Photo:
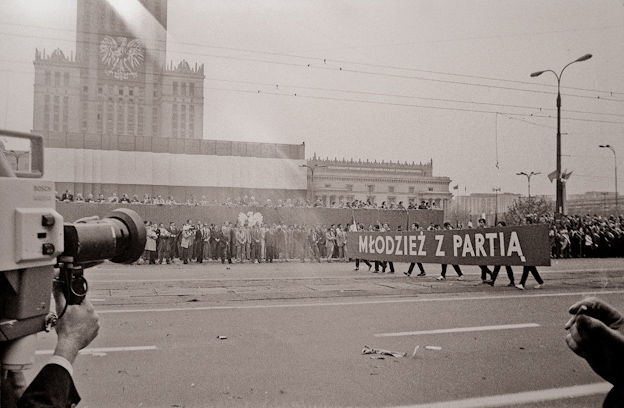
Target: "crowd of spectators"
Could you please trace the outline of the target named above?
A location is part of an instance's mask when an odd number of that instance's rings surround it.
[[[182,263],[213,261],[233,263],[287,261],[316,262],[338,260],[345,261],[349,259],[347,248],[347,232],[355,227],[349,223],[334,225],[296,225],[274,224],[269,226],[260,222],[254,225],[226,222],[222,225],[188,221],[179,228],[173,221],[167,225],[153,223],[146,221],[147,236],[146,251],[140,263],[171,263],[177,257]],[[557,220],[549,216],[539,218],[534,221],[550,224],[551,257],[556,258],[583,257],[620,257],[624,255],[624,217],[588,215],[563,216]],[[386,223],[382,226],[370,225],[367,230],[392,230]],[[440,226],[432,224],[424,229],[431,230],[440,229]],[[366,226],[360,225],[358,230],[365,230]],[[398,226],[396,230],[401,231],[402,227]],[[469,222],[468,228],[472,228]]]
[[[127,194],[119,195],[115,193],[108,197],[103,194],[95,195],[89,194],[85,197],[79,193],[74,194],[67,190],[60,195],[56,194],[57,201],[70,202],[109,203],[134,204],[161,205],[213,206],[241,207],[246,206],[270,208],[311,208],[315,207],[338,208],[355,208],[397,210],[428,209],[440,209],[436,204],[426,201],[404,205],[402,201],[395,203],[382,202],[381,204],[372,201],[352,200],[354,201],[344,200],[327,205],[319,199],[315,201],[300,199],[284,199],[257,201],[254,196],[246,196],[235,199],[227,198],[223,201],[209,200],[204,194],[199,200],[192,196],[185,201],[180,202],[170,195],[166,197],[159,195],[153,196],[145,193],[140,199],[137,194],[131,197]]]
[[[252,225],[246,223],[237,225],[227,222],[219,225],[188,221],[180,227],[171,221],[167,226],[146,221],[147,240],[144,254],[139,263],[158,264],[172,263],[178,258],[182,263],[215,261],[223,263],[256,263],[293,260],[319,262],[323,259],[329,262],[336,260],[347,261],[346,239],[349,226],[338,225],[322,226],[274,224],[270,226],[260,223]]]
[[[551,256],[555,258],[572,258],[620,257],[624,256],[624,216],[602,216],[601,215],[576,215],[564,216],[557,220],[551,218],[549,222],[551,226],[550,230]]]

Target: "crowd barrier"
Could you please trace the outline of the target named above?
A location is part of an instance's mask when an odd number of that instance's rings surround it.
[[[387,210],[365,209],[325,208],[284,208],[205,206],[129,204],[57,202],[56,209],[64,218],[66,222],[73,222],[80,218],[97,215],[101,217],[107,215],[114,209],[123,207],[133,209],[145,220],[167,224],[172,221],[180,225],[189,219],[206,223],[221,224],[226,221],[235,222],[241,213],[248,214],[249,212],[262,214],[264,224],[282,223],[288,225],[300,224],[317,225],[343,224],[351,223],[354,216],[357,223],[361,223],[367,226],[378,222],[387,223],[394,229],[399,225],[405,227],[412,223],[417,223],[424,227],[434,224],[443,224],[444,210]]]

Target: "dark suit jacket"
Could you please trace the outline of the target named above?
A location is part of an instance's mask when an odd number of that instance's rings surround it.
[[[80,399],[69,372],[61,366],[56,364],[46,364],[24,392],[18,403],[18,408],[63,408],[70,407],[78,403]]]

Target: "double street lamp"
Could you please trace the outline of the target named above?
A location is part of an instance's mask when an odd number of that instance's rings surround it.
[[[541,174],[541,172],[535,172],[531,171],[530,173],[523,172],[519,172],[515,174],[518,175],[523,175],[527,177],[528,187],[528,197],[530,200],[531,196],[531,188],[530,190],[531,182],[531,178],[532,176]]]
[[[616,151],[611,145],[607,144],[605,145],[599,145],[600,148],[607,148],[612,151],[612,152],[614,156],[614,169],[615,191],[615,208],[616,216],[619,216],[618,199],[618,194],[617,173],[617,162]]]
[[[550,72],[554,74],[557,80],[557,97],[556,101],[557,111],[557,129],[556,152],[556,171],[557,175],[556,186],[556,202],[555,215],[561,215],[565,213],[564,200],[564,190],[561,172],[561,131],[560,127],[561,117],[561,101],[560,86],[562,74],[567,67],[573,63],[585,61],[591,58],[593,54],[586,54],[582,56],[564,66],[558,75],[555,71],[549,69],[541,71],[534,72],[529,75],[532,77],[536,77],[546,72]]]

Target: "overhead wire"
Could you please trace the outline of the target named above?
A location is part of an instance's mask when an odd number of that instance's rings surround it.
[[[472,86],[511,91],[545,94],[553,94],[549,91],[544,91],[486,84],[465,82],[415,76],[358,70],[341,67],[327,67],[326,64],[327,59],[323,59],[324,64],[318,66],[311,63],[303,64],[254,58],[192,52],[187,50],[185,53],[191,55],[251,62],[256,62],[281,65],[286,66],[305,67],[320,70],[334,70],[345,72],[417,80],[468,86]],[[565,96],[595,100],[618,102],[624,102],[624,99],[619,99],[606,97],[583,95],[570,93]],[[275,56],[282,56],[292,58],[304,58],[308,60],[321,60],[321,59],[290,54],[286,54],[263,52],[257,52]],[[29,35],[12,33],[0,32],[0,35],[5,35],[29,38],[37,38],[49,40],[50,38],[38,35]],[[76,43],[83,42],[87,43],[90,41],[83,41],[58,38],[52,38],[55,40]],[[613,94],[624,94],[624,92],[607,91],[599,90],[591,90],[595,92]],[[516,82],[516,81],[493,78],[481,77],[485,79],[497,81]],[[530,83],[524,83],[533,86],[542,86],[553,87],[550,84]],[[453,74],[440,72],[440,74],[449,75],[464,76],[464,74]],[[374,66],[374,64],[365,64],[354,62],[355,65],[369,65]],[[430,71],[410,69],[423,72],[434,72]],[[248,49],[243,52],[253,52]],[[161,49],[153,49],[157,52]],[[236,49],[240,52],[244,49]],[[210,48],[210,46],[204,46],[203,47]]]
[[[494,114],[498,113],[506,115],[525,117],[544,118],[548,118],[553,119],[554,117],[550,115],[541,115],[522,113],[493,111],[485,110],[462,108],[425,105],[411,104],[393,102],[375,101],[364,99],[352,99],[326,96],[308,95],[300,93],[279,93],[271,91],[257,90],[244,90],[228,88],[223,88],[209,87],[206,89],[247,93],[254,94],[254,93],[286,97],[295,97],[320,100],[326,100],[359,103],[393,106],[440,110],[479,113]],[[587,122],[624,125],[624,122],[596,120],[568,117],[562,119]]]
[[[552,88],[556,88],[556,85],[539,83],[478,75],[446,72],[442,71],[429,70],[393,65],[372,63],[342,59],[327,58],[316,56],[311,56],[288,53],[282,53],[269,51],[235,47],[231,47],[180,41],[174,39],[168,41],[171,43],[195,47],[219,49],[239,52],[252,53],[307,60],[332,61],[343,64],[348,64],[378,68],[428,73],[433,74],[504,82]],[[21,27],[38,28],[55,31],[64,31],[74,33],[76,30],[17,23],[0,22],[0,25],[4,25]],[[583,91],[604,93],[610,95],[624,95],[623,91],[612,91],[579,87],[563,86],[562,89],[570,89]],[[571,31],[586,31],[584,30],[572,29],[574,30],[563,30],[546,32],[537,34],[554,33],[559,33]],[[82,30],[79,31],[84,34],[100,34],[102,33]],[[600,29],[624,28],[624,26],[613,26],[611,27],[598,28]],[[166,44],[168,40],[161,40],[155,39],[156,43],[161,42]],[[0,33],[7,35],[18,35],[16,34]],[[75,40],[65,40],[73,42]]]
[[[546,111],[552,111],[555,109],[549,108],[543,108],[535,106],[495,103],[445,98],[436,98],[411,95],[395,94],[334,88],[313,87],[307,86],[276,84],[265,82],[246,81],[225,79],[221,78],[205,78],[206,80],[211,81],[252,85],[271,86],[281,86],[286,88],[312,90],[341,93],[356,94],[372,96],[390,97],[408,99],[417,99],[449,103],[456,103],[480,105],[485,106],[514,108],[535,110],[539,112]],[[582,114],[620,117],[624,117],[624,114],[573,110],[566,110],[566,112]],[[0,68],[0,72],[11,72],[19,74],[31,74],[27,72],[4,69]],[[143,84],[143,81],[130,79],[124,82],[130,84]],[[531,114],[524,114],[524,116],[532,116],[544,118],[553,118],[549,115],[547,116]],[[105,94],[104,98],[111,97],[116,98],[118,95]],[[107,102],[105,99],[89,100],[95,102]],[[98,79],[102,79],[99,77],[87,76],[82,78]],[[167,74],[161,73],[154,73],[153,76],[164,76]],[[490,113],[495,113],[492,111],[480,111],[474,110],[475,112]],[[515,115],[519,113],[501,113],[504,115]],[[619,122],[601,121],[604,123],[621,123]],[[144,98],[139,95],[135,95],[134,98]],[[105,71],[96,67],[95,71]],[[526,122],[539,126],[541,125],[531,122]],[[207,87],[204,83],[204,89]],[[191,98],[191,96],[186,97]]]
[[[396,74],[372,72],[372,71],[357,70],[340,67],[337,69],[341,72],[355,73],[374,76],[378,76],[426,81],[451,84],[485,88],[492,89],[496,89],[521,92],[530,93],[545,94],[552,95],[552,92],[548,91],[534,90],[496,85],[458,81],[438,79],[415,76]],[[606,97],[582,95],[578,94],[567,93],[565,96],[594,100],[609,101],[613,102],[624,103],[624,99],[606,98]],[[314,68],[323,69],[319,67]],[[330,70],[337,70],[333,68]]]

